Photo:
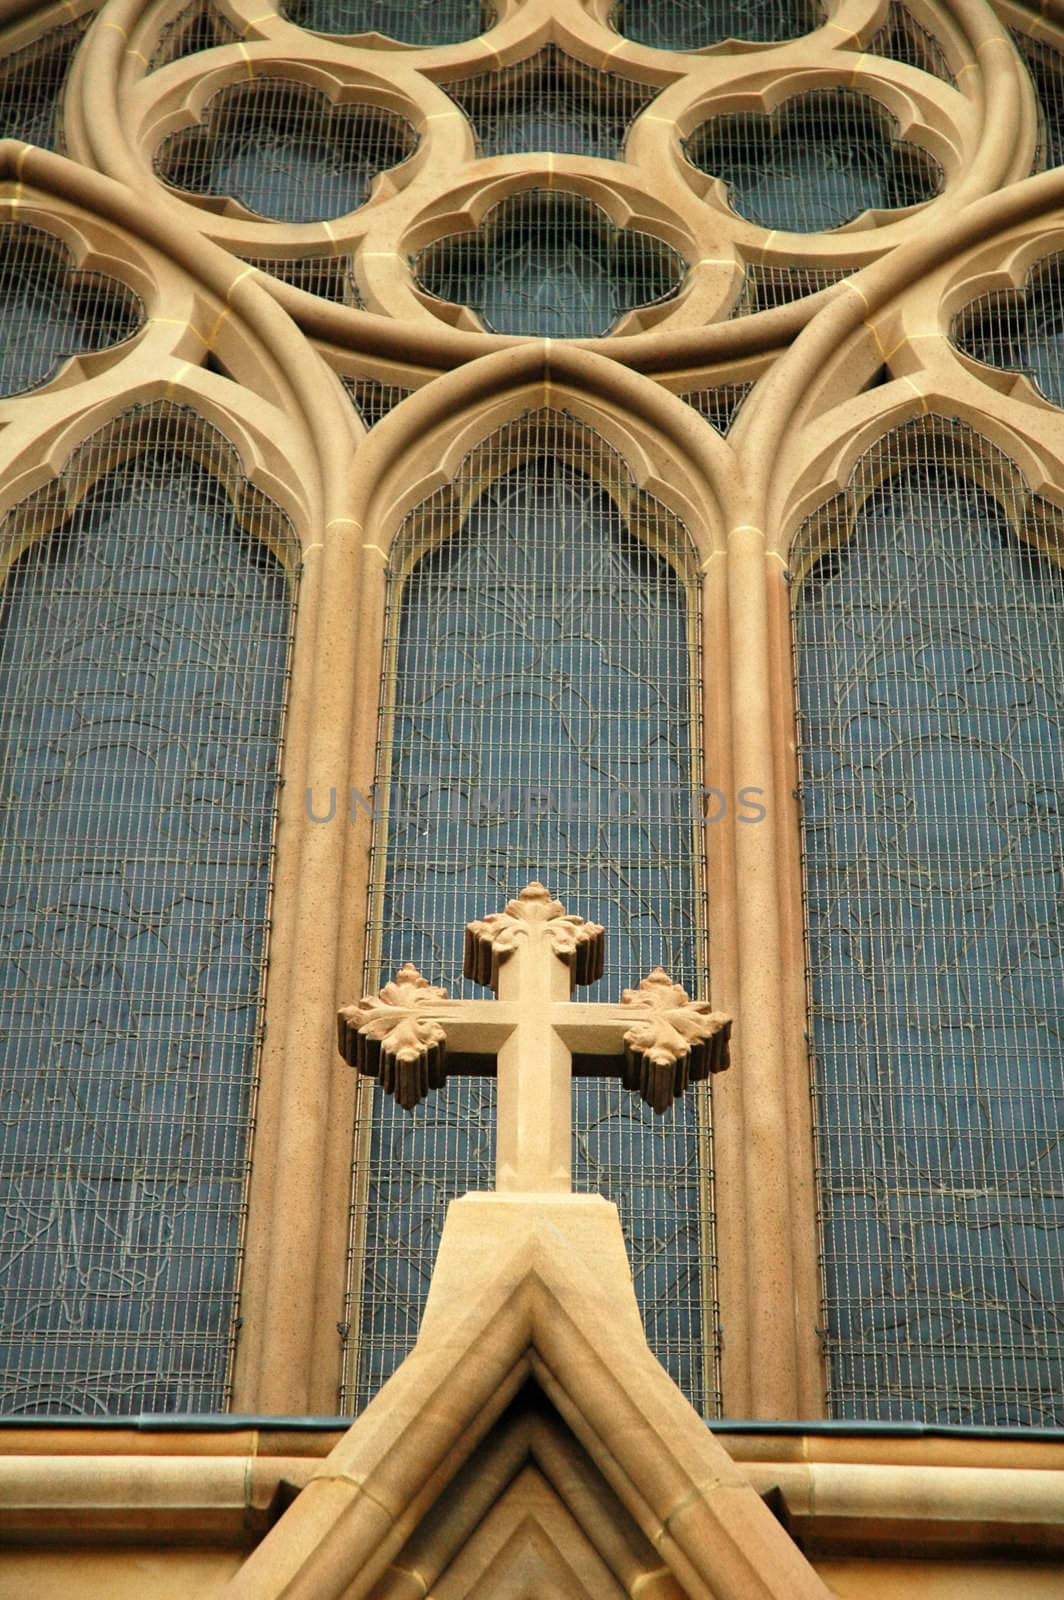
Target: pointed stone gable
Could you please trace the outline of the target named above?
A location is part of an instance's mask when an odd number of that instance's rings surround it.
[[[227,1600],[456,1600],[461,1596],[545,1597],[626,1595],[651,1600],[828,1600],[824,1585],[647,1348],[615,1207],[598,1196],[477,1194],[461,1198],[450,1209],[420,1337],[413,1353],[354,1424],[225,1590]],[[589,1590],[589,1575],[606,1570],[610,1584]]]

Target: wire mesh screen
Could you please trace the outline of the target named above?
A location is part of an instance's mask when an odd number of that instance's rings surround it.
[[[743,402],[754,386],[752,382],[725,384],[683,392],[680,397],[697,410],[722,435],[726,434],[734,421]]]
[[[730,317],[754,314],[780,306],[819,292],[849,276],[854,269],[850,267],[831,268],[823,267],[784,267],[754,263],[747,263],[741,292],[730,312]]]
[[[367,428],[372,428],[392,409],[414,391],[408,388],[367,377],[358,378],[343,376],[341,380],[360,418]]]
[[[610,999],[659,962],[690,990],[705,990],[700,866],[694,562],[685,533],[670,513],[635,489],[626,468],[590,431],[557,412],[538,412],[509,425],[466,460],[456,481],[408,519],[395,561],[379,773],[388,808],[375,837],[375,878],[380,896],[369,931],[382,978],[407,960],[453,993],[479,993],[461,975],[464,924],[503,905],[528,880],[541,878],[568,908],[606,927],[607,973],[593,998]],[[709,1186],[707,1101],[689,1096],[661,1118],[609,1079],[574,1082],[574,1184],[617,1202],[651,1346],[697,1407],[716,1411],[715,1335]],[[384,1095],[363,1096],[368,1177],[356,1186],[351,1319],[358,1333],[349,1375],[349,1403],[365,1404],[408,1352],[416,1333],[449,1199],[493,1184],[495,1080],[460,1078],[409,1117]]]
[[[434,298],[471,306],[490,332],[553,337],[591,337],[606,334],[623,313],[676,297],[687,272],[684,258],[658,238],[638,230],[618,228],[594,202],[579,194],[531,189],[508,197],[489,211],[476,231],[446,236],[422,250],[413,264],[417,283]]]
[[[1064,61],[1060,52],[1044,42],[1013,32],[1012,37],[1030,76],[1041,113],[1041,131],[1034,171],[1055,167],[1064,163]]]
[[[163,142],[154,158],[157,174],[170,185],[189,194],[231,197],[255,214],[275,220],[303,222],[333,218],[356,209],[368,199],[373,177],[407,160],[418,142],[412,126],[390,111],[371,105],[337,105],[322,91],[305,84],[262,74],[247,82],[227,85],[207,102],[202,123],[174,134]]]
[[[1011,466],[962,424],[935,419],[898,429],[861,459],[849,488],[798,536],[796,625],[813,1056],[831,1410],[835,1416],[1022,1425],[1064,1422],[1062,1056],[1064,941],[1060,884],[1064,782],[1064,590],[1058,511],[1024,493]]]
[[[619,32],[643,44],[674,50],[697,50],[729,39],[751,42],[795,39],[819,26],[823,19],[819,8],[809,0],[620,0],[610,16],[613,27]]]
[[[906,6],[896,0],[892,0],[885,22],[866,46],[868,53],[896,60],[926,72],[951,85],[956,81],[939,40],[918,22]]]
[[[44,34],[0,61],[0,137],[16,138],[48,149],[61,149],[60,113],[66,77],[75,52],[92,19],[90,12]]]
[[[0,1411],[21,1414],[220,1410],[226,1405],[256,1058],[279,745],[292,613],[284,568],[270,550],[290,554],[287,522],[249,486],[228,443],[188,411],[164,405],[134,409],[84,444],[63,476],[12,511],[0,531],[6,573],[0,639]]]
[[[1034,265],[1022,290],[995,292],[972,303],[954,319],[950,337],[957,347],[985,365],[1024,373],[1041,394],[1059,406],[1064,406],[1064,257],[1058,254]]]
[[[544,151],[620,159],[629,124],[659,92],[658,88],[589,66],[550,45],[537,54],[501,70],[442,85],[470,119],[481,156]]]
[[[144,323],[144,308],[138,296],[126,286],[100,273],[75,271],[71,253],[64,242],[34,226],[0,221],[0,312],[5,330],[0,345],[0,395],[17,394],[36,387],[53,378],[67,359],[113,346],[132,336]]]
[[[730,203],[740,215],[762,226],[811,233],[842,226],[866,210],[909,207],[934,197],[942,189],[943,170],[928,152],[899,140],[892,116],[874,99],[847,89],[824,89],[790,99],[770,114],[746,112],[719,116],[703,124],[685,144],[685,155],[696,167],[721,179],[728,187]]]
[[[288,0],[282,13],[298,25],[314,31],[347,36],[373,32],[413,45],[428,46],[462,42],[489,28],[494,20],[494,9],[480,0]]]
[[[160,31],[158,41],[149,63],[149,70],[154,70],[179,59],[237,40],[240,35],[229,19],[207,0],[192,0],[176,12]]]
[[[364,305],[357,286],[354,270],[354,257],[347,255],[317,256],[280,257],[241,256],[247,264],[296,288],[334,302],[358,308]]]

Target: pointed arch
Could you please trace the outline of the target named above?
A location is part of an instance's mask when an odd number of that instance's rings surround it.
[[[392,546],[379,748],[368,976],[370,987],[411,959],[433,983],[462,983],[450,958],[465,924],[530,879],[545,880],[569,907],[609,927],[605,999],[661,963],[692,992],[706,982],[698,562],[679,519],[638,487],[622,460],[590,426],[547,406],[507,421],[464,457],[453,480],[408,514]],[[720,1405],[714,1355],[708,1095],[660,1120],[610,1083],[592,1079],[575,1083],[575,1185],[605,1192],[620,1205],[639,1294],[655,1351],[697,1407],[712,1412]],[[359,1410],[413,1345],[447,1205],[459,1193],[492,1185],[494,1083],[456,1079],[438,1102],[410,1118],[370,1090],[361,1094],[352,1257],[358,1266],[345,1321],[355,1332],[349,1395]]]
[[[7,559],[0,626],[0,824],[5,862],[0,907],[3,1238],[0,1280],[10,1308],[3,1341],[4,1411],[88,1414],[223,1409],[228,1391],[261,1008],[281,732],[292,637],[297,546],[288,520],[246,481],[232,446],[188,409],[164,403],[132,408],[85,440],[61,476],[10,511],[0,530]]]
[[[1060,1190],[1064,1179],[1058,1069],[1064,1020],[1064,930],[1060,925],[1057,798],[1062,783],[1064,555],[1059,508],[1028,492],[1008,459],[961,422],[927,416],[884,434],[857,462],[849,487],[801,530],[793,552],[811,1018],[830,1407],[834,1415],[1039,1426],[1060,1420]]]

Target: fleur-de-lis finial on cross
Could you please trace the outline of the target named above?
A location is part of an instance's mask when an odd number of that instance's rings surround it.
[[[496,1000],[452,1000],[408,964],[380,992],[338,1012],[339,1052],[352,1067],[372,1077],[408,1111],[455,1073],[497,1075],[499,1084],[496,1188],[505,1191],[568,1191],[570,1184],[570,1084],[572,1075],[616,1075],[658,1112],[664,1112],[689,1085],[727,1067],[731,1019],[693,1000],[660,967],[623,995],[620,1005],[570,1002],[573,987],[593,983],[603,971],[604,929],[571,914],[539,883],[531,883],[501,912],[466,925],[464,976],[493,989]]]

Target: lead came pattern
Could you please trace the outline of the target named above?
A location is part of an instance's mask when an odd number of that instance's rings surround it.
[[[422,250],[413,265],[418,284],[431,295],[445,301],[469,304],[490,332],[577,338],[606,335],[624,313],[676,297],[687,273],[684,259],[662,241],[636,228],[617,228],[602,209],[581,194],[532,189],[514,195],[490,209],[477,231],[448,235]]]
[[[324,92],[295,81],[262,74],[251,81],[223,87],[206,104],[200,124],[166,138],[155,157],[156,172],[169,184],[192,195],[229,196],[258,216],[289,222],[328,220],[355,210],[368,199],[373,177],[404,162],[416,148],[417,138],[412,127],[397,115],[376,106],[334,103]]]
[[[285,551],[291,537],[284,519],[248,486],[228,445],[188,411],[162,406],[135,410],[84,445],[63,479],[13,511],[0,531],[8,557],[22,550],[0,595],[0,1333],[0,1409],[12,1414],[222,1410],[226,1403],[256,1053],[281,720],[292,612],[285,575],[258,535]]]
[[[943,171],[929,153],[898,138],[895,123],[884,107],[870,97],[845,88],[812,91],[786,101],[769,114],[748,112],[720,115],[700,125],[683,147],[688,161],[727,184],[730,203],[738,214],[764,227],[805,233],[839,228],[869,209],[907,208],[932,198],[942,189]]]
[[[812,1025],[832,1415],[951,1423],[1060,1425],[1064,1390],[1064,1099],[1060,1071],[1064,1017],[1064,931],[1059,879],[1064,801],[1064,590],[1058,514],[1022,492],[1010,467],[962,425],[938,422],[899,429],[862,459],[847,495],[807,527],[794,555],[802,577],[796,611]]]
[[[991,366],[1024,373],[1039,392],[1058,406],[1064,406],[1064,256],[1057,254],[1034,264],[1022,289],[998,291],[974,302],[955,317],[951,333],[952,342],[974,359]]]
[[[607,927],[607,970],[593,997],[609,999],[660,962],[690,992],[705,992],[704,951],[694,908],[699,890],[694,752],[699,748],[688,608],[694,577],[686,536],[668,512],[636,492],[623,467],[588,431],[549,411],[509,426],[466,462],[457,482],[416,513],[400,540],[395,569],[424,549],[394,604],[398,638],[394,680],[386,682],[381,777],[389,797],[374,849],[384,903],[370,930],[384,979],[410,959],[429,980],[456,993],[480,993],[461,978],[462,929],[467,921],[504,906],[516,885],[539,878],[573,911]],[[574,1085],[574,1187],[605,1193],[618,1203],[651,1345],[697,1407],[717,1411],[713,1329],[702,1320],[703,1295],[712,1286],[705,1089],[659,1118],[612,1081],[579,1079]],[[373,1395],[413,1343],[449,1198],[491,1186],[495,1087],[491,1080],[454,1079],[411,1119],[377,1095],[368,1111],[371,1146],[368,1210],[354,1221],[366,1247],[363,1282],[353,1286],[361,1346],[346,1401],[358,1409]]]
[[[511,67],[442,85],[467,115],[476,135],[479,156],[540,151],[620,160],[630,122],[655,98],[659,88],[593,68],[552,46]]]
[[[101,274],[75,271],[70,250],[62,240],[28,224],[0,222],[0,315],[5,335],[0,343],[0,395],[14,395],[39,386],[54,377],[68,358],[102,350],[125,341],[144,324],[142,302],[128,287]]]

